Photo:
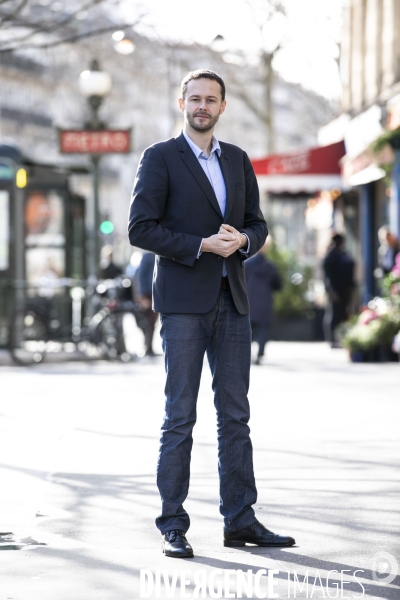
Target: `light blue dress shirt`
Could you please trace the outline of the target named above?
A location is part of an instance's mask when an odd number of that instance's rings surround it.
[[[221,149],[218,141],[213,135],[212,140],[212,148],[209,157],[194,143],[184,130],[183,132],[184,136],[211,184],[217,199],[222,215],[225,216],[226,202],[226,188],[218,158],[221,154]],[[222,273],[223,277],[227,277],[227,270],[224,260]],[[249,241],[246,249],[240,249],[238,250],[244,254],[249,254]],[[198,255],[199,258],[201,252],[201,244]]]
[[[221,149],[218,141],[213,135],[212,142],[212,148],[209,157],[195,144],[187,134],[183,131],[184,136],[189,145],[210,182],[212,186],[223,216],[225,215],[226,201],[226,188],[225,184],[219,163],[218,158],[221,154]]]

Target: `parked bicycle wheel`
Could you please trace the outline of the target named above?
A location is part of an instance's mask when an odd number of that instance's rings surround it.
[[[122,324],[122,314],[118,312],[108,312],[99,322],[94,333],[94,340],[96,345],[100,350],[104,357],[109,359],[113,359],[125,352]]]
[[[133,356],[143,356],[145,353],[145,335],[142,329],[138,325],[134,315],[131,311],[117,310],[110,311],[102,310],[93,319],[93,324],[96,324],[92,336],[93,341],[100,350],[105,358],[114,359],[119,357],[126,361]]]
[[[47,324],[43,316],[33,307],[27,306],[16,310],[10,324],[9,331],[9,351],[14,362],[19,365],[26,366],[39,363],[43,361],[46,353],[46,347],[48,339],[48,333]]]

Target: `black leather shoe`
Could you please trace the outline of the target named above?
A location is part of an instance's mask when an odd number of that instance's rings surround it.
[[[224,546],[229,547],[238,547],[243,546],[247,543],[266,547],[271,546],[280,547],[291,546],[295,544],[295,540],[289,536],[282,536],[274,533],[265,528],[261,523],[257,522],[252,525],[236,532],[232,532],[224,531]]]
[[[192,547],[187,540],[184,531],[180,530],[171,530],[163,535],[162,540],[162,549],[165,556],[179,558],[190,558],[194,556]]]

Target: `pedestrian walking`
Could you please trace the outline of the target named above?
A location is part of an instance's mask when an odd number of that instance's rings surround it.
[[[114,263],[113,250],[112,246],[108,245],[103,247],[101,252],[102,258],[100,264],[100,274],[102,279],[114,279],[122,274],[122,269]]]
[[[345,237],[339,234],[333,234],[331,246],[323,262],[323,266],[325,277],[325,283],[329,300],[328,309],[325,314],[325,323],[326,337],[330,340],[332,347],[339,347],[339,343],[334,335],[339,324],[347,320],[349,316],[349,309],[353,290],[355,286],[354,277],[354,261],[345,250]]]
[[[146,326],[145,337],[146,356],[156,356],[152,347],[155,327],[158,318],[158,314],[152,310],[152,284],[155,260],[155,255],[150,252],[145,252],[142,257],[138,270],[139,288],[138,300],[142,304],[148,323],[148,328]]]
[[[266,244],[256,255],[245,262],[245,269],[250,310],[250,317],[252,336],[252,340],[256,342],[258,346],[257,356],[255,360],[255,364],[260,365],[265,351],[265,346],[269,338],[273,315],[273,292],[281,289],[282,285],[281,279],[278,271],[275,265],[265,257],[266,248]]]
[[[192,430],[196,420],[196,406],[204,355],[207,354],[213,378],[214,401],[217,414],[220,491],[220,511],[224,518],[224,546],[242,546],[247,543],[269,546],[289,546],[294,544],[293,538],[272,533],[257,521],[253,507],[257,497],[253,466],[252,447],[249,434],[249,405],[247,397],[249,382],[251,334],[243,261],[261,249],[267,234],[266,224],[259,207],[259,194],[255,175],[246,153],[237,146],[218,141],[213,134],[215,125],[226,108],[224,81],[215,73],[207,69],[188,73],[182,82],[179,106],[184,116],[184,128],[181,135],[147,148],[141,158],[134,185],[129,221],[129,237],[131,244],[156,254],[153,299],[154,310],[160,313],[162,338],[166,369],[166,395],[165,416],[161,431],[157,478],[162,507],[156,523],[162,535],[162,550],[168,556],[186,558],[194,555],[186,536],[191,521],[183,506],[189,488]]]

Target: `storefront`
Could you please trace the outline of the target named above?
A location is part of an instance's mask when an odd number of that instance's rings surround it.
[[[272,257],[285,280],[283,291],[276,297],[275,307],[276,313],[271,339],[305,341],[319,341],[324,339],[322,328],[325,300],[325,289],[322,270],[322,263],[331,239],[333,229],[343,231],[344,225],[342,211],[337,208],[341,206],[344,193],[340,162],[344,154],[344,143],[340,142],[328,146],[301,150],[281,155],[273,155],[252,161],[259,185],[262,208],[267,220],[270,236],[274,244]]]
[[[361,294],[363,305],[380,293],[379,284],[381,276],[378,258],[385,240],[380,239],[380,231],[383,226],[387,227],[398,237],[400,228],[400,186],[396,172],[396,152],[389,143],[382,143],[377,150],[376,141],[388,135],[383,126],[385,123],[390,132],[400,126],[400,101],[390,101],[387,106],[375,104],[349,121],[345,131],[346,154],[342,160],[342,173],[344,183],[358,199],[361,273],[362,289]]]
[[[341,216],[335,209],[335,201],[342,196],[343,189],[340,162],[345,153],[343,141],[329,146],[296,151],[286,154],[268,156],[262,159],[251,160],[258,180],[263,209],[266,215],[271,236],[275,244],[279,247],[286,248],[294,252],[301,263],[311,268],[315,279],[322,280],[320,266],[330,241],[332,229],[343,230]]]

